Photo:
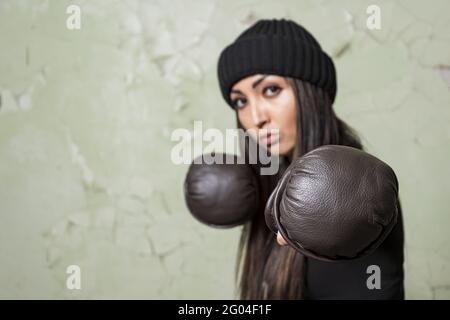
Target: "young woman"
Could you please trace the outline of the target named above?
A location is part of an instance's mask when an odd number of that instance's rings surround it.
[[[285,166],[312,150],[325,145],[342,145],[363,150],[360,140],[353,130],[336,116],[332,107],[336,92],[336,76],[333,61],[322,49],[314,37],[305,29],[293,21],[272,19],[258,21],[245,31],[231,44],[222,51],[218,65],[218,75],[222,94],[226,102],[235,110],[238,128],[256,131],[256,141],[273,153],[277,153],[284,161]],[[264,209],[283,172],[283,167],[278,175],[257,175],[260,204],[251,217],[244,225],[240,242],[236,273],[239,278],[240,299],[404,299],[403,276],[403,253],[404,239],[401,207],[399,202],[397,222],[385,240],[371,254],[359,259],[330,262],[308,257],[289,245],[278,231],[276,238],[266,223]],[[369,266],[379,271],[380,283],[374,288],[367,284],[372,271]],[[258,136],[265,129],[276,129],[277,134]],[[248,155],[248,146],[243,146],[243,154]]]

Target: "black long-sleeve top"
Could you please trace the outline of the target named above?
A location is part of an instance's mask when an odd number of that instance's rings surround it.
[[[304,295],[305,299],[361,299],[365,300],[370,299],[404,299],[404,272],[403,268],[404,256],[404,236],[402,212],[400,206],[398,221],[391,232],[382,244],[372,253],[368,256],[363,258],[342,262],[325,262],[310,258],[306,258],[305,267],[305,282]],[[367,282],[368,278],[374,273],[367,268],[372,265],[379,266],[380,274],[380,289],[368,289]]]

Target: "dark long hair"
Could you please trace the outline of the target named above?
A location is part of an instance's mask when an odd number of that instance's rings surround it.
[[[322,145],[333,144],[344,145],[362,149],[362,145],[358,136],[347,124],[337,117],[332,107],[332,101],[326,92],[320,88],[309,83],[298,79],[288,78],[287,79],[294,92],[296,101],[296,111],[297,137],[291,160],[286,157],[282,157],[278,174],[274,175],[259,175],[258,164],[254,168],[259,177],[260,193],[260,206],[259,211],[250,222],[246,223],[243,227],[239,244],[236,266],[236,278],[238,282],[239,299],[302,299],[304,289],[305,269],[304,256],[289,246],[279,246],[276,241],[276,237],[266,226],[264,215],[265,204],[267,200],[282,174],[291,161]],[[241,147],[242,153],[248,158],[248,146],[245,142]],[[243,127],[237,118],[238,129]]]

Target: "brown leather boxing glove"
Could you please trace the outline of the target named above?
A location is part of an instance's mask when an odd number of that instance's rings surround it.
[[[397,222],[398,210],[398,181],[392,168],[377,158],[359,149],[337,145],[325,145],[311,151],[291,163],[271,195],[266,205],[265,216],[267,225],[275,234],[279,231],[288,244],[306,256],[325,261],[334,261],[354,259],[368,255],[382,243]]]
[[[221,159],[221,163],[206,164],[202,155],[202,159],[197,158],[190,166],[184,184],[184,194],[187,206],[192,215],[198,220],[203,223],[213,227],[229,228],[237,226],[249,221],[259,208],[259,190],[258,181],[251,167],[239,160],[238,156],[226,154],[215,154],[214,159]]]

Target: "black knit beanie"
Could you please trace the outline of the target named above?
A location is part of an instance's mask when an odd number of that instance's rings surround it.
[[[330,57],[323,51],[315,38],[304,28],[291,20],[281,19],[262,19],[255,23],[239,35],[237,39],[223,50],[220,55],[218,65],[218,76],[222,94],[227,103],[231,106],[230,92],[233,85],[241,79],[247,76],[260,73],[291,77],[301,79],[324,89],[333,102],[336,94],[336,74],[334,64]]]

